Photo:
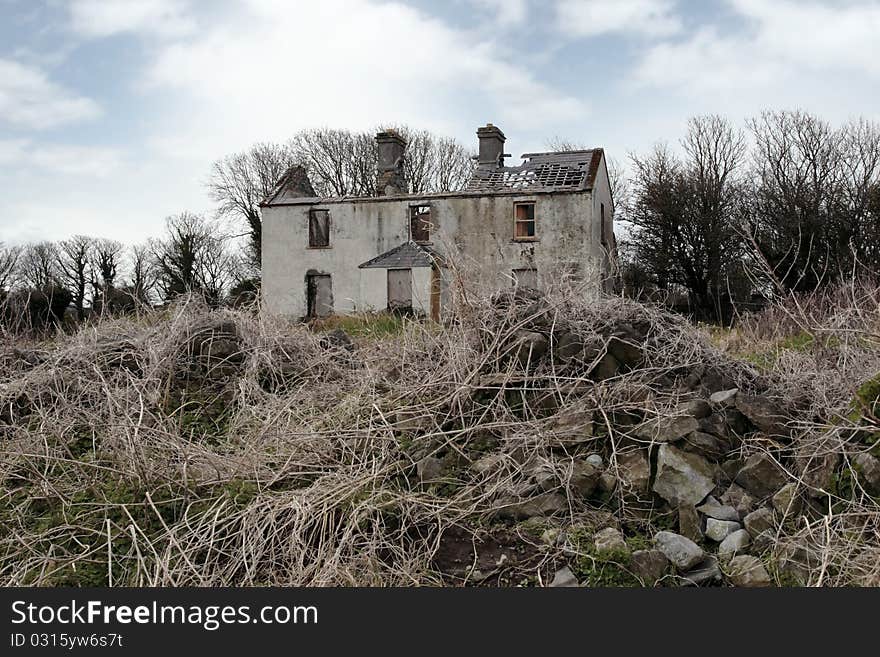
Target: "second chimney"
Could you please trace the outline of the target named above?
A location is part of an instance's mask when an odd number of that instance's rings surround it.
[[[487,125],[477,129],[477,134],[479,142],[479,165],[503,166],[504,144],[506,139],[504,133],[496,126],[488,122]]]
[[[377,175],[376,194],[380,196],[406,194],[408,190],[404,167],[404,158],[406,142],[396,130],[390,129],[378,133],[375,138],[377,145]]]

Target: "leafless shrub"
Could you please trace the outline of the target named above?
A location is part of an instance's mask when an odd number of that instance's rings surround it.
[[[139,318],[105,319],[51,345],[4,347],[0,352],[0,474],[7,484],[0,496],[0,584],[98,583],[144,585],[411,585],[450,582],[450,574],[437,563],[455,532],[508,532],[532,558],[515,576],[543,579],[571,553],[590,558],[575,541],[547,544],[518,526],[493,524],[519,500],[528,500],[535,471],[547,472],[549,491],[565,501],[554,522],[563,529],[618,523],[649,533],[668,520],[657,505],[621,490],[603,504],[587,501],[571,489],[573,462],[583,450],[600,453],[615,473],[636,444],[625,417],[663,417],[697,394],[688,382],[696,374],[793,404],[794,441],[785,450],[790,460],[839,454],[843,474],[859,447],[848,438],[863,420],[840,421],[839,414],[857,383],[841,384],[848,370],[854,379],[876,362],[877,287],[843,296],[852,304],[838,324],[832,298],[809,309],[778,311],[794,321],[854,334],[838,371],[808,373],[836,381],[801,389],[787,364],[767,373],[725,355],[686,321],[656,308],[621,299],[587,297],[574,281],[538,298],[513,289],[491,297],[480,294],[463,275],[452,277],[456,314],[445,328],[407,319],[396,336],[361,342],[353,353],[323,335],[274,317],[231,310],[211,310],[193,298]],[[775,544],[808,561],[808,582],[821,585],[877,583],[879,508],[857,485],[826,492],[815,509],[780,529]],[[640,331],[645,358],[639,366],[597,382],[589,373],[608,347],[609,336],[625,325]],[[540,360],[511,347],[524,328],[539,326],[550,336],[562,331],[585,344],[583,355],[568,361],[555,356],[556,341]],[[455,583],[486,581],[505,565],[473,562],[454,577]],[[451,465],[432,482],[419,474],[427,458]],[[766,440],[744,441],[742,455],[768,449]],[[858,352],[863,363],[854,368],[847,359]],[[583,436],[585,421],[596,424],[592,435]],[[791,466],[791,480],[810,484]]]

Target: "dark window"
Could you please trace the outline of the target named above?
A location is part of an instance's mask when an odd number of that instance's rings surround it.
[[[431,206],[417,206],[411,207],[410,226],[410,230],[411,240],[415,242],[427,242],[430,240],[431,218]]]
[[[329,247],[330,237],[330,219],[328,210],[316,210],[314,209],[309,211],[309,247],[316,248]]]
[[[608,244],[607,235],[607,231],[605,211],[604,203],[600,205],[600,227],[601,233],[600,237],[601,245],[606,248]]]
[[[537,289],[537,270],[533,268],[525,268],[512,270],[514,287],[515,286]]]
[[[534,238],[536,234],[535,203],[529,202],[527,203],[515,203],[515,222],[514,239],[527,239]]]

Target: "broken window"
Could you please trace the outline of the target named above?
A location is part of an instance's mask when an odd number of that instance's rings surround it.
[[[329,247],[330,218],[328,210],[312,209],[309,213],[309,248],[316,248]]]
[[[533,268],[523,268],[521,269],[512,269],[514,287],[515,286],[537,289],[537,270]]]
[[[600,231],[601,229],[600,241],[602,246],[607,249],[608,245],[607,236],[607,231],[605,209],[604,202],[600,206]]]
[[[534,238],[536,234],[535,207],[535,202],[529,202],[525,203],[515,203],[515,228],[514,235],[515,239],[527,239]]]
[[[410,230],[411,240],[415,242],[427,242],[430,240],[431,218],[431,207],[427,205],[411,206],[410,225]]]

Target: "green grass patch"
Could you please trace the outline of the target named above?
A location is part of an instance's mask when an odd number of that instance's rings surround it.
[[[341,329],[351,336],[372,339],[380,339],[385,337],[398,335],[403,332],[407,322],[412,320],[397,314],[385,312],[381,313],[363,313],[352,315],[339,315],[317,320],[311,323],[311,329],[323,333]]]

